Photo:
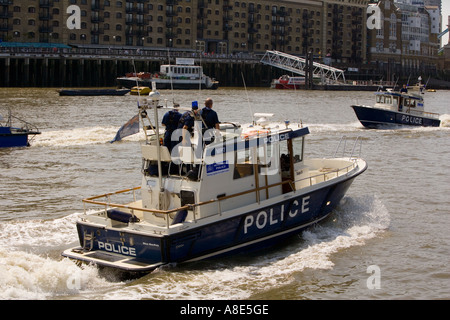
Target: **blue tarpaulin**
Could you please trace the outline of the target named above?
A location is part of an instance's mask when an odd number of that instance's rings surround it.
[[[132,135],[139,132],[139,114],[135,116],[122,126],[118,131],[115,137],[111,142],[112,143],[116,141],[120,141],[123,138],[127,136]]]

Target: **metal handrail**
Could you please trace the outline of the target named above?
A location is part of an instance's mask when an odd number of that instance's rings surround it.
[[[354,152],[357,144],[359,141],[359,153],[358,157],[362,156],[361,155],[362,147],[362,140],[361,136],[358,136],[355,140],[350,154],[349,159],[352,159],[354,156]],[[344,146],[342,152],[342,157],[345,157],[346,147],[346,145],[348,137],[344,136],[342,136],[337,147],[333,156],[334,157],[335,157],[339,150],[342,142],[344,142]]]
[[[182,210],[193,210],[197,207],[217,202],[218,204],[218,215],[222,214],[220,202],[221,201],[264,190],[268,190],[271,188],[289,184],[294,192],[296,191],[294,187],[296,182],[300,182],[305,180],[309,180],[309,186],[314,185],[313,180],[315,178],[323,176],[324,182],[330,180],[331,178],[327,179],[327,175],[331,173],[335,173],[337,178],[341,172],[345,171],[347,173],[356,167],[356,160],[353,160],[352,164],[341,168],[326,171],[322,173],[297,180],[288,180],[265,186],[260,187],[221,197],[193,204],[189,204],[179,207],[167,210],[154,209],[114,203],[109,202],[97,201],[95,200],[97,199],[106,197],[108,200],[111,195],[121,194],[132,191],[133,193],[133,198],[135,199],[134,191],[141,189],[141,187],[136,187],[122,190],[111,193],[108,193],[83,199],[83,203],[105,206],[105,212],[109,206],[110,207],[121,208],[131,210],[133,213],[133,210],[152,213],[163,214],[167,215]],[[194,221],[196,221],[203,218],[196,218],[194,213]],[[169,227],[169,219],[167,219],[167,230]],[[86,208],[84,208],[85,212]]]

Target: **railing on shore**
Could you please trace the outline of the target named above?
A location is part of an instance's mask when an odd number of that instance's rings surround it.
[[[233,61],[240,60],[255,63],[259,63],[261,55],[243,52],[230,54],[208,53],[195,51],[163,50],[154,50],[135,48],[87,48],[83,47],[63,48],[51,48],[47,47],[43,48],[31,47],[0,47],[0,56],[27,57],[55,57],[78,58],[107,59],[129,60],[133,59],[138,60],[152,60],[157,61],[178,58],[192,58],[200,60],[215,61],[224,61],[228,60]]]

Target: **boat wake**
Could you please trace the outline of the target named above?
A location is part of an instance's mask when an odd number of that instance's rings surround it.
[[[360,198],[345,198],[344,202],[331,218],[323,224],[317,225],[303,233],[288,245],[268,253],[229,259],[214,262],[211,268],[211,262],[202,262],[193,266],[163,267],[142,279],[115,292],[111,297],[115,299],[250,299],[261,296],[266,292],[279,289],[296,281],[296,276],[307,270],[328,270],[333,268],[332,255],[346,248],[364,245],[367,240],[374,238],[387,229],[390,223],[389,213],[381,200],[374,195]]]
[[[76,230],[74,226],[79,214],[72,215],[51,221],[41,220],[31,220],[3,222],[0,226],[0,299],[18,299],[27,300],[32,299],[39,300],[43,299],[78,298],[81,292],[95,291],[121,285],[120,283],[112,284],[100,277],[97,268],[93,266],[78,267],[68,259],[62,259],[60,252],[69,245],[77,243]]]
[[[88,128],[77,128],[70,130],[66,130],[44,131],[41,135],[36,137],[33,143],[33,146],[50,147],[58,147],[77,146],[109,143],[115,136],[118,130],[118,127],[92,127]],[[131,141],[145,140],[143,131],[141,130],[138,134],[129,136],[123,139]]]
[[[309,229],[285,245],[261,254],[233,257],[223,260],[215,260],[177,266],[165,266],[142,278],[128,283],[106,280],[96,267],[91,266],[77,267],[70,259],[60,257],[61,250],[74,245],[78,242],[74,225],[80,213],[49,221],[43,220],[7,221],[0,224],[0,295],[0,299],[247,299],[265,292],[285,286],[296,280],[296,276],[308,269],[317,270],[328,270],[334,267],[332,255],[346,248],[363,245],[368,240],[376,237],[388,228],[390,223],[389,213],[380,199],[375,196],[344,198],[343,203],[328,220]]]
[[[450,114],[444,114],[440,116],[441,123],[440,126],[442,127],[446,127],[446,128],[450,127]]]

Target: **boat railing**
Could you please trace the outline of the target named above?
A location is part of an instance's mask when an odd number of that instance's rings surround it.
[[[229,195],[222,196],[217,198],[193,204],[187,204],[183,206],[166,210],[148,208],[144,208],[136,204],[136,192],[142,187],[136,187],[83,199],[84,209],[85,215],[87,211],[86,204],[90,204],[104,206],[106,216],[108,209],[117,208],[125,209],[130,211],[132,216],[136,218],[136,212],[145,212],[163,215],[166,222],[164,229],[170,230],[171,224],[171,219],[173,219],[170,215],[178,212],[182,210],[191,210],[193,213],[193,218],[194,222],[217,215],[223,215],[222,205],[221,203],[226,200],[232,199],[253,193],[257,194],[256,198],[258,203],[260,202],[260,192],[265,190],[268,195],[269,189],[286,185],[295,193],[300,189],[296,189],[296,185],[301,185],[303,188],[312,186],[320,182],[325,182],[343,175],[347,174],[352,170],[357,167],[357,158],[352,158],[350,164],[338,169],[328,168],[322,169],[320,173],[296,180],[288,180],[264,186],[259,187]],[[217,213],[203,217],[199,217],[196,208],[213,203],[217,203]],[[133,193],[133,203],[127,204],[122,204],[111,202],[111,196],[127,193]],[[105,197],[106,201],[98,200]]]
[[[412,115],[421,116],[423,116],[431,118],[439,119],[440,115],[441,114],[436,113],[428,112],[421,111],[408,109],[406,112]]]
[[[37,133],[39,132],[38,127],[28,122],[13,115],[12,114],[11,109],[8,107],[3,108],[7,110],[7,115],[6,126],[13,128],[13,127],[18,130],[27,131],[36,131],[30,133]]]
[[[358,152],[357,157],[361,157],[362,145],[362,139],[359,135],[354,142],[350,152],[348,152],[347,143],[349,139],[348,137],[344,136],[342,136],[337,147],[333,156],[334,157],[335,157],[342,152],[342,156],[343,158],[347,157],[350,159],[356,158],[354,157],[356,156],[355,152]]]

